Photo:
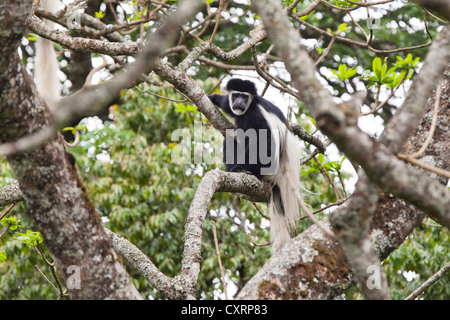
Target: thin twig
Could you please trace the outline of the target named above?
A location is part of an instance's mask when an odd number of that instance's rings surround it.
[[[335,36],[337,41],[339,41],[370,50],[371,51],[378,54],[383,54],[399,52],[412,50],[427,47],[431,45],[433,41],[431,41],[428,43],[407,47],[392,49],[386,50],[382,50],[376,49],[366,43],[361,41],[339,36]],[[333,35],[327,31],[313,25],[304,20],[300,19],[297,15],[290,13],[289,12],[289,16],[304,26],[321,34],[332,37]],[[345,10],[340,9],[344,12]]]
[[[347,198],[347,194],[345,186],[340,170],[336,172],[338,173],[337,174],[343,190],[345,198],[346,196]]]
[[[252,235],[249,233],[247,233],[248,236],[251,242],[254,246],[259,247],[269,246],[273,243],[270,242],[268,242],[261,244],[257,243],[254,239]]]
[[[317,163],[322,174],[328,182],[329,182],[333,189],[337,198],[340,199],[344,198],[332,180],[330,176],[326,170],[320,162],[321,161],[318,161],[316,157],[313,157],[312,160],[313,160]]]
[[[210,43],[212,43],[217,32],[219,26],[221,14],[223,7],[223,0],[220,0],[219,7],[217,13],[216,23],[214,27],[214,29],[211,36],[209,40]]]
[[[433,116],[429,131],[427,137],[425,141],[421,147],[417,152],[410,154],[398,154],[397,157],[398,158],[405,161],[429,171],[450,179],[450,172],[443,169],[432,166],[418,160],[417,159],[425,152],[431,141],[435,130],[439,111],[439,107],[440,99],[442,91],[442,87],[441,82],[439,82],[436,89],[436,93],[434,107]]]
[[[39,244],[38,244],[34,246],[35,249],[41,257],[50,268],[52,275],[56,282],[58,287],[58,289],[57,289],[59,293],[58,300],[59,300],[64,296],[68,294],[65,294],[60,282],[56,273],[55,265],[54,263],[47,260],[39,246]],[[48,280],[46,276],[45,278]]]
[[[77,145],[80,141],[80,131],[77,129],[75,130],[74,141],[72,142],[71,143],[64,140],[65,144],[70,147],[73,147]]]
[[[41,269],[36,263],[35,266],[41,274],[47,281],[47,282],[51,284],[53,288],[59,292],[58,288],[53,284]]]
[[[137,86],[135,86],[136,89],[141,92],[144,93],[155,96],[156,97],[169,101],[175,102],[177,103],[181,103],[192,102],[188,100],[189,99],[179,100],[175,99],[166,97],[152,92],[147,90],[143,90],[141,89]]]
[[[369,26],[370,35],[368,39],[367,40],[366,44],[369,46],[373,39],[373,31],[372,24],[371,22],[367,25]],[[371,20],[370,13],[368,5],[366,8],[367,14],[367,21],[371,21]],[[363,1],[366,2],[365,0]]]
[[[340,199],[337,201],[329,204],[319,209],[312,212],[313,216],[314,215],[327,209],[334,206],[338,206],[342,204],[347,201],[351,197],[347,197]],[[299,218],[298,221],[304,220],[305,219],[309,217],[307,216],[303,216]]]
[[[260,209],[255,202],[252,201],[251,203],[252,203],[254,207],[255,207],[262,217],[266,218],[266,219],[270,220],[269,216],[265,215]]]
[[[444,24],[448,23],[447,22],[441,19],[432,13],[427,9],[423,7],[421,8],[429,15],[440,22],[440,23]]]
[[[365,113],[361,113],[357,116],[365,116],[369,115],[374,114],[383,107],[401,86],[406,81],[408,73],[405,73],[405,74],[398,86],[391,90],[390,94],[389,95],[382,103],[378,104],[379,101],[378,101],[380,89],[381,86],[378,87],[378,90],[375,103],[374,102],[374,106],[369,112]]]
[[[444,227],[442,225],[438,225],[432,224],[426,222],[429,218],[427,217],[423,219],[422,223],[424,226],[436,228],[440,228]]]
[[[214,240],[217,256],[221,274],[221,277],[223,285],[223,290],[225,295],[225,299],[228,300],[227,289],[226,281],[225,280],[223,268],[221,260],[219,246],[217,236],[216,226],[215,221],[212,221],[213,230]]]
[[[446,263],[446,265],[437,272],[409,295],[403,300],[413,300],[416,298],[424,291],[443,276],[444,274],[450,270],[450,261]]]
[[[401,159],[428,171],[435,173],[446,178],[450,179],[450,171],[449,171],[429,165],[416,159],[409,155],[399,154],[397,154],[397,158]]]
[[[315,61],[314,66],[315,67],[325,58],[331,49],[331,48],[334,43],[336,39],[334,36],[333,36],[328,46],[327,47],[318,59]]]
[[[320,229],[333,240],[337,240],[337,238],[333,232],[328,228],[326,227],[317,219],[315,217],[306,205],[298,192],[295,192],[296,197],[300,207],[314,224],[316,224],[319,228]]]
[[[8,224],[4,229],[0,235],[0,238],[2,238],[6,232],[10,229],[11,225],[12,224]]]
[[[96,73],[102,69],[108,66],[108,63],[104,55],[102,54],[101,53],[102,60],[103,58],[103,63],[100,65],[96,67],[91,70],[86,78],[83,88],[86,88],[92,86],[91,83],[93,76]]]
[[[434,107],[434,111],[430,128],[429,132],[426,139],[421,148],[416,152],[409,155],[414,158],[419,158],[425,151],[429,145],[432,139],[436,126],[439,110],[439,106],[442,89],[441,82],[437,86],[436,90],[436,94]]]
[[[17,203],[12,203],[11,206],[6,209],[0,216],[0,220],[1,220],[13,209],[16,204]],[[11,225],[12,224],[8,224],[5,228],[0,235],[0,238],[2,238],[6,232],[10,229]]]
[[[6,212],[3,212],[0,216],[0,220],[4,218],[14,207],[16,204],[17,203],[12,203],[10,207],[7,207],[9,208],[4,211]]]

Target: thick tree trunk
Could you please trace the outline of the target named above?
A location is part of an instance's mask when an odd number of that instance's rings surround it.
[[[237,296],[241,299],[331,299],[343,293],[346,289],[355,284],[354,274],[346,258],[343,248],[334,241],[327,238],[315,225],[292,240],[280,253],[273,257],[269,261],[246,285]],[[374,250],[378,257],[382,260],[402,244],[404,240],[425,217],[424,213],[405,201],[383,193],[379,198],[376,210],[372,217],[370,224],[370,238]],[[450,123],[448,115],[450,104],[449,100],[450,92],[450,66],[445,72],[442,81],[442,91],[436,127],[432,142],[423,155],[420,160],[434,166],[448,170],[450,166]],[[432,120],[435,95],[428,102],[425,116],[417,129],[407,143],[405,149],[412,152],[418,150],[425,140],[429,131]],[[445,185],[447,180],[432,173],[431,175]],[[341,221],[341,223],[351,223],[351,221]]]
[[[45,144],[35,149],[11,156],[7,159],[13,169],[28,208],[28,212],[33,218],[38,229],[43,235],[45,244],[50,252],[61,277],[66,282],[69,277],[76,282],[67,288],[73,299],[136,299],[141,297],[132,284],[112,247],[93,205],[81,181],[72,156],[66,152],[62,136],[58,135]],[[2,43],[0,50],[0,131],[0,143],[11,142],[22,137],[36,132],[49,125],[51,119],[48,110],[43,102],[38,96],[32,80],[21,60],[17,50],[31,6],[32,1],[12,2],[0,3],[0,39]]]

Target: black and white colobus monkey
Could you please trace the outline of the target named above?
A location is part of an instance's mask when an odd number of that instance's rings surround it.
[[[223,157],[227,172],[245,172],[272,183],[273,187],[269,207],[269,213],[271,221],[271,232],[272,248],[274,252],[281,248],[290,238],[290,234],[293,230],[299,214],[297,198],[294,192],[299,192],[300,183],[299,179],[300,167],[300,143],[288,128],[286,118],[281,110],[269,101],[258,95],[255,84],[251,81],[234,78],[228,81],[226,88],[228,94],[224,95],[214,94],[209,96],[212,102],[235,120],[236,130],[228,130],[224,142]]]

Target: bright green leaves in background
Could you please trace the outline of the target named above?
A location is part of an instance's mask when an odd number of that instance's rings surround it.
[[[417,67],[420,61],[420,57],[417,57],[413,59],[413,57],[411,53],[408,53],[405,59],[404,59],[399,56],[395,57],[397,58],[396,66],[402,69],[404,69],[408,70],[413,69]]]
[[[399,86],[404,80],[411,79],[415,69],[419,65],[420,57],[413,58],[412,54],[408,54],[405,59],[399,56],[396,57],[397,61],[393,66],[389,67],[386,59],[382,62],[381,57],[375,57],[372,62],[372,70],[365,70],[360,78],[367,82],[366,86],[369,90],[373,85],[377,88],[384,85],[390,89],[393,89]],[[349,68],[344,64],[340,64],[337,70],[330,69],[330,72],[338,79],[342,82],[349,80],[357,74],[357,69],[353,68]],[[396,71],[400,69],[400,73]]]
[[[80,143],[69,150],[77,157],[77,164],[90,194],[108,228],[124,236],[142,250],[167,276],[175,276],[180,271],[183,248],[184,223],[199,181],[206,172],[217,167],[224,169],[222,164],[194,163],[173,163],[172,152],[182,141],[171,141],[172,133],[176,130],[185,130],[195,143],[191,152],[203,141],[212,143],[209,134],[213,131],[217,133],[204,119],[194,106],[180,101],[185,98],[170,90],[145,85],[139,90],[127,90],[122,95],[122,104],[111,108],[110,120],[96,128],[83,131]],[[209,299],[214,297],[215,281],[220,277],[213,239],[211,219],[216,221],[222,261],[229,277],[239,283],[250,278],[263,264],[270,255],[270,247],[256,248],[252,245],[246,232],[251,232],[253,238],[260,243],[268,242],[267,221],[263,227],[263,218],[251,203],[228,193],[215,194],[204,228],[203,260],[199,282],[200,295]],[[144,296],[150,295],[156,298],[162,298],[134,269],[129,269],[135,284]],[[203,127],[203,136],[197,137],[194,131],[194,122],[199,120]],[[217,83],[207,80],[199,83],[206,92],[210,91]],[[150,92],[168,98],[162,99],[146,92]],[[262,210],[266,210],[265,205],[257,204]],[[221,148],[222,141],[215,141]]]
[[[1,221],[1,225],[4,226],[9,226],[10,231],[11,230],[15,230],[22,227],[20,224],[20,220],[15,217],[6,217],[8,218],[3,218]]]
[[[382,63],[381,58],[377,57],[373,60],[372,67],[372,71],[366,71],[363,77],[368,83],[368,88],[373,86],[378,87],[382,85],[385,85],[392,89],[400,84],[404,77],[406,73],[405,69],[399,74],[396,73],[397,66],[394,66],[388,69],[388,66],[386,60]]]
[[[22,233],[16,232],[17,236],[14,239],[18,240],[30,246],[34,247],[43,242],[43,239],[40,233],[41,232],[34,232],[30,230],[27,230],[26,233]]]
[[[84,182],[106,226],[124,236],[150,257],[157,267],[170,277],[179,273],[182,253],[185,220],[199,181],[208,170],[223,168],[222,164],[193,163],[173,164],[173,153],[182,142],[170,140],[174,130],[183,130],[192,137],[196,137],[193,131],[194,121],[200,120],[205,129],[199,140],[206,142],[208,129],[214,130],[195,107],[170,88],[140,85],[140,91],[136,89],[124,91],[119,105],[111,106],[108,119],[87,119],[78,126],[65,128],[74,134],[81,133],[80,142],[68,150],[74,155]],[[254,247],[249,236],[259,245],[269,242],[268,222],[250,202],[228,193],[215,194],[204,227],[202,261],[199,282],[199,298],[211,299],[221,297],[220,272],[213,240],[212,221],[216,223],[220,252],[226,279],[241,288],[270,257],[270,247]],[[412,54],[392,53],[378,58],[368,50],[336,40],[318,67],[324,77],[331,74],[338,80],[327,82],[335,96],[339,97],[362,84],[367,88],[398,88],[404,79],[410,79],[427,49],[414,50]],[[58,295],[34,267],[43,261],[31,245],[35,243],[45,249],[32,231],[16,233],[21,225],[26,230],[35,230],[34,223],[25,212],[25,203],[19,203],[11,216],[2,220],[2,228],[10,227],[0,241],[0,299],[55,299]],[[430,226],[432,221],[414,231],[400,248],[396,250],[384,261],[388,274],[390,287],[395,299],[402,299],[443,265],[450,254],[448,246],[449,234],[445,228]],[[323,174],[322,168],[343,196],[347,174],[341,170],[346,157],[331,160],[328,154],[319,156],[302,166],[302,182],[305,200],[313,211],[337,200],[337,194]],[[409,33],[410,20],[422,18],[423,11],[409,2],[403,4],[402,10],[387,11],[379,21],[382,28],[373,30],[373,45],[391,45],[397,48],[422,44],[429,40],[424,32]],[[323,53],[334,37],[343,36],[353,39],[360,39],[362,34],[334,8],[323,2],[302,19],[329,33],[319,37],[312,30],[302,26],[300,30],[305,41],[313,42],[311,53]],[[240,15],[241,3],[234,8],[235,16],[218,29],[213,43],[225,50],[236,48],[248,39],[248,34],[258,17],[252,12]],[[222,69],[206,67],[202,64],[194,64],[191,70],[196,81],[207,93],[214,88],[224,73]],[[450,279],[447,275],[427,290],[423,297],[430,299],[449,298]],[[163,298],[130,265],[126,269],[144,297]],[[309,118],[299,101],[296,116],[308,133],[316,131],[314,120]],[[15,180],[11,169],[4,160],[0,159],[0,187],[11,183]],[[137,6],[139,2],[133,0],[133,13],[127,14],[124,19],[134,21],[146,15],[147,8]],[[252,56],[249,51],[226,64],[253,65]],[[266,53],[272,44],[266,40],[257,45],[257,52]],[[329,3],[342,8],[354,7],[351,2],[334,0]],[[428,22],[429,31],[435,36],[438,23],[430,18]],[[313,1],[300,1],[295,10],[301,12]],[[311,223],[306,219],[299,222],[298,231],[306,229]],[[128,35],[133,42],[142,36],[139,29]],[[174,55],[168,58],[175,67],[182,57]],[[195,46],[197,39],[190,39],[185,45],[190,50]],[[206,143],[196,143],[192,147],[192,155],[197,147],[206,149]],[[346,298],[360,298],[359,294],[348,290]],[[263,213],[267,213],[267,205],[258,202],[257,206]],[[364,16],[358,23],[368,32]],[[311,146],[305,145],[305,154],[312,154]],[[96,17],[105,20],[104,12],[98,11]],[[209,41],[210,34],[205,32],[202,40]],[[288,7],[294,0],[287,0],[282,3]],[[37,38],[32,34],[28,40],[34,42]],[[407,274],[414,274],[411,281]],[[328,213],[320,213],[320,219]],[[213,0],[202,0],[210,4]]]
[[[335,35],[335,36],[340,34],[341,33],[349,30],[350,29],[347,25],[346,23],[341,23],[343,24],[340,24],[336,30],[337,31],[332,31],[332,29],[331,28],[327,28],[327,32],[330,34]]]
[[[357,70],[353,68],[346,68],[348,67],[344,64],[340,64],[338,68],[338,70],[330,70],[340,81],[344,82],[349,79],[353,77],[357,72]]]

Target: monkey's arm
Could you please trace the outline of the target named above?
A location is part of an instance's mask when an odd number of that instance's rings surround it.
[[[229,95],[211,94],[213,95],[208,95],[209,98],[213,103],[214,104],[220,108],[227,114],[231,116],[233,116],[234,115],[231,110],[229,105],[228,96]]]

